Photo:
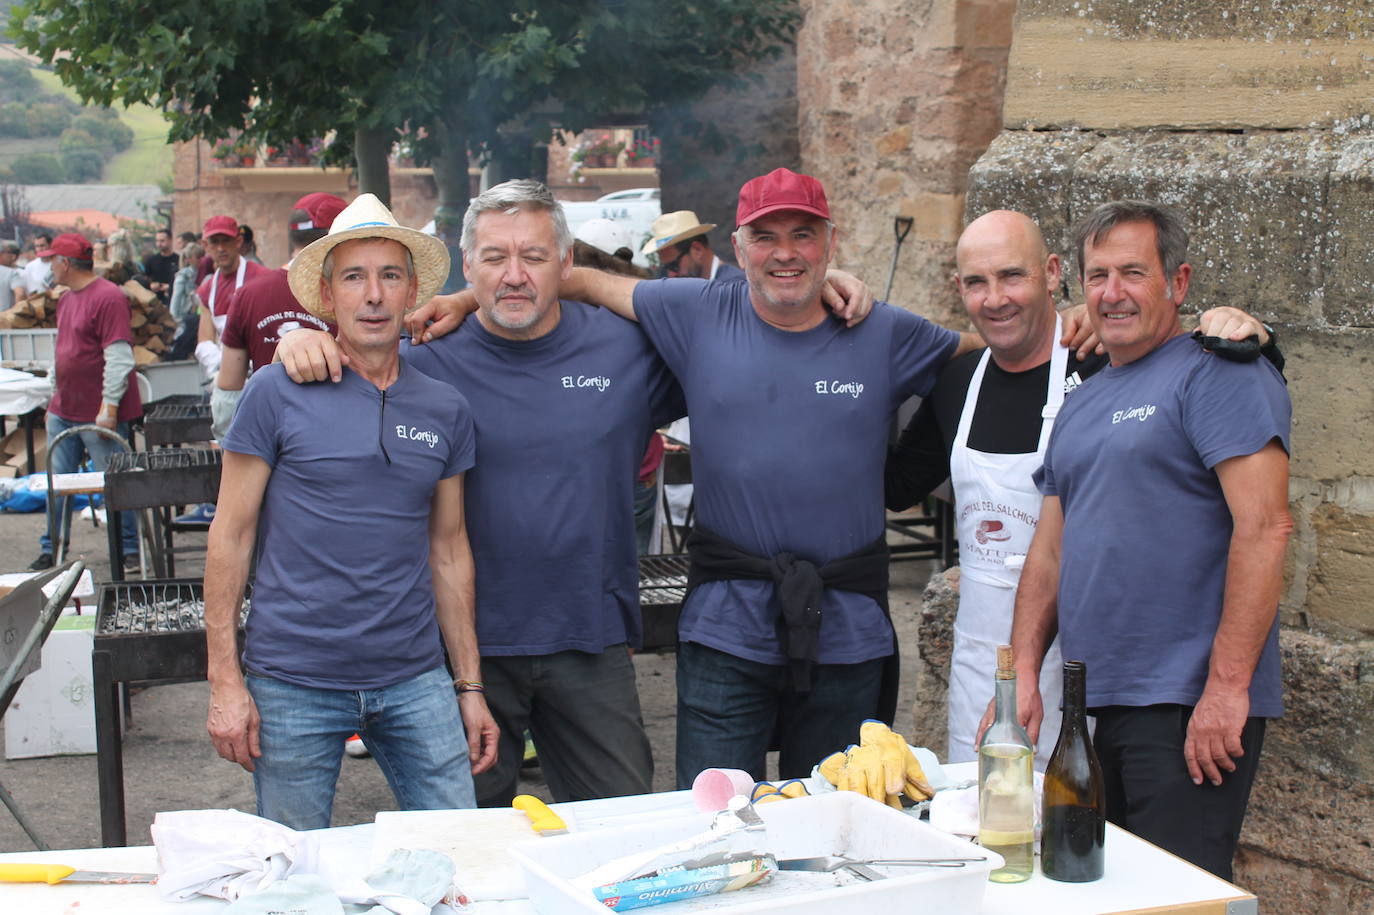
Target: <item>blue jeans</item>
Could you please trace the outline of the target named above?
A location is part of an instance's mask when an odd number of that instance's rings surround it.
[[[88,456],[97,471],[104,471],[112,455],[123,450],[116,442],[92,432],[84,431],[63,440],[51,454],[50,463],[53,474],[77,472]],[[40,537],[40,552],[52,554],[52,527],[70,512],[70,499],[64,497],[57,500],[57,511],[49,514],[48,527]],[[123,548],[126,554],[138,554],[138,539],[135,512],[122,512],[121,519]],[[69,421],[49,412],[46,419],[47,441],[51,442],[62,432],[74,426],[88,424]],[[114,431],[125,440],[129,440],[129,424],[119,423]]]
[[[442,666],[390,686],[365,690],[337,690],[306,687],[249,673],[244,678],[261,717],[260,744],[262,756],[255,761],[254,781],[258,815],[298,830],[330,827],[333,800],[346,738],[358,732],[382,770],[399,807],[404,810],[470,808],[476,806],[465,734],[452,682]]]
[[[676,673],[678,689],[676,763],[678,789],[690,788],[695,775],[707,767],[735,768],[750,772],[757,781],[765,778],[766,755],[776,731],[780,751],[779,772],[780,778],[805,777],[822,758],[857,741],[861,722],[876,717],[884,659],[845,665],[821,664],[812,665],[811,690],[802,694],[791,689],[787,667],[746,660],[693,642],[681,642],[678,648]]]

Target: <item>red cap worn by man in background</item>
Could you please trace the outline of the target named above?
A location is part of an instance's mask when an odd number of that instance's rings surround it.
[[[221,356],[219,339],[223,332],[233,294],[250,279],[269,272],[268,268],[242,257],[241,252],[243,242],[236,219],[226,215],[215,215],[204,223],[203,236],[207,252],[214,262],[215,271],[202,282],[196,291],[203,307],[198,332],[199,341],[195,353],[208,377],[214,377],[218,369]],[[204,320],[208,313],[210,320]]]

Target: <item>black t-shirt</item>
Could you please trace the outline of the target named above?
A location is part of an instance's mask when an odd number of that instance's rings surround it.
[[[953,359],[944,367],[934,388],[903,431],[895,447],[890,449],[885,468],[885,503],[890,510],[903,511],[923,499],[950,476],[950,458],[967,392],[984,350],[980,349]],[[1041,414],[1048,388],[1050,361],[1023,372],[1008,372],[999,367],[995,359],[989,359],[969,433],[968,446],[987,453],[1021,454],[1036,451],[1041,431]],[[1068,394],[1110,362],[1106,355],[1092,355],[1082,362],[1071,352],[1067,361],[1064,385]]]
[[[163,255],[159,253],[153,253],[145,258],[144,263],[146,275],[151,282],[164,283],[170,288],[179,268],[179,255],[173,254]],[[162,293],[164,298],[168,293]]]

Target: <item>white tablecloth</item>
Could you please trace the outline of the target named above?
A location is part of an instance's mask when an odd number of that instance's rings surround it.
[[[26,372],[0,367],[0,415],[19,416],[36,408],[46,406],[52,396],[51,379],[47,377],[40,378]]]
[[[1249,915],[1258,911],[1255,897],[1110,824],[1107,828],[1105,877],[1087,884],[1060,884],[1037,873],[1025,884],[988,885],[980,915],[1096,915],[1100,913],[1167,912]],[[206,898],[184,903],[162,903],[151,886],[58,885],[0,885],[0,911],[35,915],[71,915],[74,911],[107,915],[195,915],[222,910],[227,903]],[[689,792],[672,793],[553,805],[578,830],[630,824],[637,819],[693,812]],[[148,872],[157,871],[156,850],[146,847],[0,854],[0,861],[58,862],[81,869]],[[375,826],[367,824],[319,831],[324,853],[340,858],[361,873],[367,870]],[[472,908],[474,915],[537,915],[527,900],[477,903]],[[945,767],[952,778],[962,779],[976,773],[976,763]],[[654,910],[671,915],[675,908]]]

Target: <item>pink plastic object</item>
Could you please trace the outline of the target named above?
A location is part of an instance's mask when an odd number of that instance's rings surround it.
[[[753,777],[746,771],[735,769],[709,768],[700,772],[694,780],[692,788],[693,801],[699,812],[717,812],[725,809],[731,797],[738,795],[749,796],[755,784]]]

